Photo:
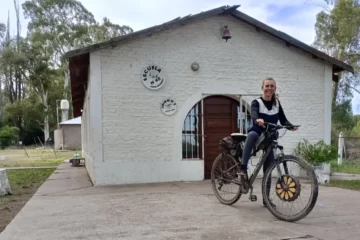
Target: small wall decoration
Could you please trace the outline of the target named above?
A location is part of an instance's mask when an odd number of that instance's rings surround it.
[[[170,116],[168,115],[172,115],[176,112],[177,108],[177,105],[175,101],[171,99],[167,99],[162,103],[161,108],[161,109],[164,114]]]
[[[143,70],[142,77],[142,81],[145,86],[149,89],[153,89],[153,90],[161,88],[164,85],[165,81],[165,80],[161,73],[162,69],[159,66],[155,65],[149,65]]]
[[[191,66],[191,69],[194,71],[198,71],[199,69],[199,64],[197,62],[193,62]]]

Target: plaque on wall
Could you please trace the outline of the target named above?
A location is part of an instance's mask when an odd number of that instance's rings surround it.
[[[143,70],[142,75],[142,81],[146,88],[155,90],[160,88],[164,85],[165,81],[165,80],[162,74],[162,70],[159,66],[155,65],[149,65]]]
[[[172,115],[176,112],[177,108],[177,105],[175,101],[171,99],[167,99],[162,103],[161,108],[161,109],[164,114],[170,116],[168,115]]]

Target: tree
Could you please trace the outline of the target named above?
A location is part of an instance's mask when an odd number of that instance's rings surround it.
[[[115,37],[125,35],[134,31],[130,27],[126,26],[121,26],[117,24],[111,23],[109,19],[105,17],[104,19],[103,17],[103,23],[101,24],[96,23],[96,24],[89,27],[88,31],[88,35],[84,37],[83,41],[89,44],[96,43],[108,40]]]
[[[5,126],[1,128],[0,129],[0,145],[1,149],[4,149],[12,144],[17,138],[19,131],[19,129],[15,127]]]
[[[332,4],[336,5],[338,1],[339,0],[323,0],[328,4]]]
[[[68,86],[68,65],[67,60],[62,57],[68,51],[94,43],[98,41],[107,40],[108,38],[126,34],[133,31],[130,27],[113,24],[106,17],[103,24],[99,25],[96,21],[92,13],[85,8],[80,1],[74,0],[27,0],[22,6],[24,10],[24,16],[31,19],[28,28],[28,32],[49,42],[53,52],[51,62],[63,70],[65,79],[64,84],[64,97],[67,98]],[[103,33],[102,37],[99,33]]]
[[[316,34],[316,38],[313,46],[336,58],[353,66],[355,70],[355,74],[347,73],[341,75],[338,83],[334,82],[333,87],[333,102],[346,100],[352,97],[352,90],[360,94],[360,91],[356,88],[360,83],[359,75],[360,65],[360,5],[358,1],[348,0],[339,0],[331,12],[329,13],[323,11],[318,14],[315,26]]]
[[[0,23],[0,40],[2,43],[4,36],[5,38],[6,28],[6,27],[4,23]]]
[[[6,31],[6,27],[5,24],[1,23],[0,24],[0,55],[2,54],[3,50],[3,46],[5,38]],[[2,121],[3,117],[2,99],[2,86],[3,76],[1,66],[0,68],[0,122]]]
[[[13,103],[23,98],[24,94],[23,88],[24,86],[21,80],[20,72],[18,62],[20,54],[20,44],[22,40],[19,35],[19,30],[20,26],[18,21],[18,35],[15,42],[10,36],[10,21],[8,15],[8,21],[5,35],[2,40],[1,45],[0,68],[0,77],[1,79],[0,84],[0,88],[5,90],[0,91],[0,121],[3,121],[3,107],[6,101]],[[22,119],[20,118],[16,120],[16,125],[20,131],[21,134],[22,130]],[[16,10],[16,3],[14,0],[15,8]],[[4,83],[4,87],[2,87],[2,83]]]
[[[19,0],[13,0],[17,20],[17,32],[14,36],[10,36],[10,20],[7,25],[0,23],[0,84],[4,82],[4,86],[0,86],[0,115],[5,118],[0,120],[0,127],[4,125],[15,126],[20,130],[20,140],[31,143],[33,136],[39,136],[42,129],[44,136],[44,141],[48,139],[51,132],[57,125],[56,101],[70,95],[70,89],[67,84],[68,68],[68,62],[63,56],[65,52],[88,45],[107,40],[111,38],[127,34],[133,31],[130,27],[113,23],[105,17],[101,23],[96,22],[94,16],[77,0],[27,0],[22,5],[25,18],[30,19],[27,29],[27,35],[24,39],[20,35],[19,13],[20,14]],[[4,105],[4,115],[1,112]]]
[[[336,143],[340,130],[349,135],[356,123],[353,116],[351,105],[351,100],[354,94],[360,94],[358,87],[360,84],[360,9],[359,1],[349,0],[339,0],[337,1],[327,1],[328,4],[332,4],[333,8],[328,11],[321,11],[317,16],[315,27],[316,33],[316,37],[313,46],[329,55],[347,63],[354,67],[354,74],[344,72],[339,75],[339,82],[333,82],[332,115],[332,143]]]
[[[43,41],[43,39],[39,39],[34,36],[29,42],[25,43],[23,52],[24,56],[22,76],[27,80],[31,92],[35,93],[43,107],[44,118],[43,123],[43,128],[45,136],[45,140],[49,139],[50,134],[49,115],[50,117],[49,100],[49,95],[53,85],[60,81],[60,69],[55,69],[53,65],[50,60],[53,53],[48,41]]]
[[[338,0],[324,0],[327,4],[331,5],[335,5],[340,1]],[[359,0],[354,0],[354,2],[359,2]]]

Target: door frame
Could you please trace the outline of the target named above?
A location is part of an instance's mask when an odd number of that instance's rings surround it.
[[[232,97],[216,94],[212,94],[214,95],[203,97],[203,110],[202,114],[203,128],[204,143],[203,144],[204,152],[203,156],[204,164],[204,179],[210,179],[211,166],[218,155],[221,151],[213,144],[216,144],[215,140],[212,135],[216,134],[219,142],[221,138],[223,138],[231,134],[239,131],[239,110],[240,105],[238,99]],[[228,109],[226,113],[226,120],[224,119],[226,123],[226,128],[231,128],[225,131],[230,131],[221,137],[218,135],[220,128],[224,127],[221,120],[218,123],[215,128],[207,126],[208,121],[219,119],[223,119],[223,116],[221,112],[214,112],[211,114],[208,112],[209,108],[207,107],[213,107],[216,106],[224,106],[224,108]],[[208,99],[210,102],[206,103]],[[210,142],[210,136],[212,140]]]

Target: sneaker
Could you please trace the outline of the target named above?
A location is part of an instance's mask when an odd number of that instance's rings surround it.
[[[242,169],[241,168],[238,172],[238,175],[243,176],[245,177],[246,175],[246,170]]]
[[[246,170],[242,169],[240,169],[237,174],[238,174],[239,179],[240,183],[240,188],[242,193],[245,193],[246,191],[246,185],[245,187],[247,174]]]
[[[276,205],[271,201],[273,200],[269,199],[269,204],[270,204],[272,208],[276,208]],[[264,207],[267,207],[265,203],[265,201],[263,198],[263,203]]]

